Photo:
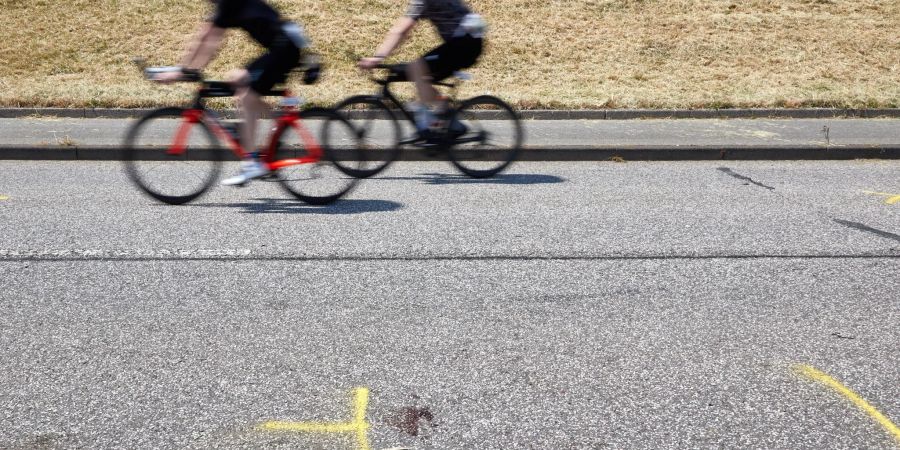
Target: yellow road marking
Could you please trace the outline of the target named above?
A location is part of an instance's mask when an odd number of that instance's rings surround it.
[[[370,425],[365,419],[368,402],[369,392],[368,388],[362,387],[354,389],[354,408],[352,421],[348,422],[331,423],[321,422],[297,422],[271,421],[263,423],[259,428],[272,431],[285,431],[319,433],[356,433],[357,443],[360,450],[370,450],[367,434]]]
[[[888,197],[885,201],[886,204],[891,205],[898,203],[900,203],[900,195],[887,193],[878,192],[870,191],[862,191],[868,194],[881,196]]]
[[[0,201],[4,200],[8,200],[9,198],[9,197],[4,195],[0,195]]]
[[[814,381],[821,383],[840,394],[846,398],[876,421],[883,427],[900,443],[900,429],[884,415],[861,397],[853,391],[841,384],[839,381],[809,365],[794,365],[795,372]]]

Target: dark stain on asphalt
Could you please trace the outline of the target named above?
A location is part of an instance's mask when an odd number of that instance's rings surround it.
[[[34,449],[40,450],[43,449],[51,449],[73,447],[75,443],[75,435],[67,433],[54,433],[52,432],[39,434],[28,437],[24,440],[8,446],[0,441],[0,448],[11,448]]]
[[[434,421],[434,416],[428,407],[412,407],[405,407],[395,412],[393,416],[387,419],[386,422],[389,426],[396,428],[405,433],[411,436],[419,436],[422,426],[426,425],[431,428],[436,428]],[[423,421],[427,422],[427,424],[421,422]]]
[[[885,231],[870,227],[866,225],[857,222],[847,221],[839,219],[834,219],[834,222],[844,226],[876,235],[883,238],[892,239],[896,241],[900,242],[900,235]]]
[[[845,336],[837,332],[834,332],[830,335],[840,339],[846,339],[851,340],[856,338],[852,336]]]
[[[716,169],[732,177],[752,184],[770,190],[774,191],[775,188],[756,181],[749,177],[740,174],[727,167],[720,167]]]

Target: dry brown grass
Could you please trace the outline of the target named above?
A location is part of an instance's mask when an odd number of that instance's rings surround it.
[[[886,0],[470,0],[474,8],[485,15],[491,26],[489,48],[463,94],[493,92],[524,108],[660,107],[665,108],[733,107],[900,107],[900,1]],[[118,107],[152,106],[184,101],[188,97],[189,87],[164,88],[144,81],[129,60],[139,54],[160,65],[176,63],[189,36],[208,7],[206,0],[0,0],[0,106]],[[372,86],[352,68],[355,57],[370,54],[394,19],[404,11],[406,0],[282,0],[272,1],[289,17],[303,23],[328,65],[327,77],[317,86],[297,89],[313,102],[326,104],[353,93],[372,91]],[[239,32],[234,32],[210,73],[217,76],[254,56],[258,50]],[[430,27],[421,27],[400,55],[408,58],[438,42]]]

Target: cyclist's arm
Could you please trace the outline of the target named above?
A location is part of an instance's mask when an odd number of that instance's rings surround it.
[[[203,25],[198,33],[193,40],[181,63],[181,67],[187,69],[198,70],[204,68],[212,59],[215,55],[224,37],[225,29],[214,25],[210,22]]]
[[[415,19],[406,16],[399,18],[385,38],[383,42],[376,51],[375,56],[378,57],[386,57],[389,55],[407,38],[417,22]]]
[[[417,22],[414,18],[404,16],[399,19],[390,30],[382,43],[377,49],[373,57],[367,58],[360,62],[360,66],[364,68],[370,68],[381,62],[395,50],[409,35],[411,31],[415,26]]]

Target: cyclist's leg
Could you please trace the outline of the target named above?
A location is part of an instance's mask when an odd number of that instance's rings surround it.
[[[228,77],[229,81],[235,86],[235,96],[241,121],[240,139],[242,147],[249,153],[253,153],[255,149],[257,121],[267,113],[268,107],[262,100],[258,93],[250,87],[252,77],[248,69],[238,69],[231,72]]]
[[[434,106],[438,97],[438,93],[432,84],[431,71],[424,57],[410,62],[407,66],[407,78],[414,81],[419,101],[424,104]]]
[[[275,85],[286,81],[287,75],[300,62],[300,50],[286,39],[282,39],[270,51],[251,63],[245,68],[232,73],[232,80],[236,88],[236,97],[243,122],[242,126],[241,143],[245,150],[252,155],[256,155],[256,133],[258,121],[266,116],[269,110],[268,104],[263,101],[262,96],[270,92]],[[246,161],[242,169],[241,175],[225,180],[224,184],[244,184],[250,179],[264,175],[269,172],[267,167],[255,158],[251,161]]]
[[[269,171],[266,165],[259,161],[256,157],[255,139],[258,119],[266,113],[267,107],[259,96],[250,86],[252,79],[251,71],[253,64],[247,69],[238,69],[231,72],[228,77],[235,89],[235,96],[238,106],[239,117],[241,121],[240,128],[240,142],[246,153],[245,159],[241,163],[240,173],[222,181],[222,185],[244,185],[253,179],[266,175]]]
[[[261,97],[268,94],[275,85],[284,83],[292,69],[300,64],[301,51],[285,37],[277,39],[270,51],[248,65],[244,72],[246,76],[244,85],[237,90],[237,98],[246,119],[245,128],[248,132],[247,138],[241,140],[248,152],[255,150],[255,138],[258,120],[264,118],[270,109],[267,103]]]
[[[437,91],[431,83],[435,81],[439,81],[451,76],[456,71],[474,65],[483,50],[483,39],[466,35],[450,39],[407,66],[407,75],[409,79],[415,82],[420,101],[431,108],[440,115],[448,110],[447,101],[440,99]]]

